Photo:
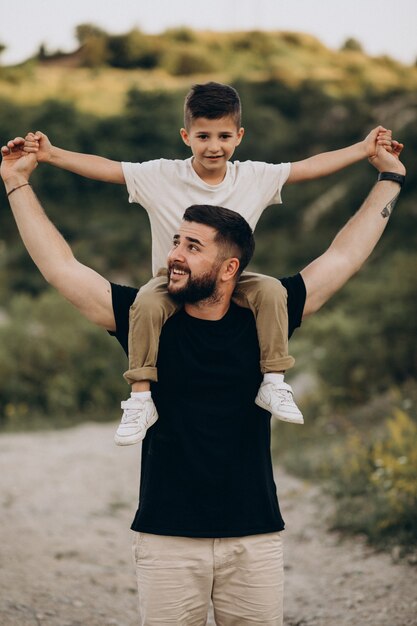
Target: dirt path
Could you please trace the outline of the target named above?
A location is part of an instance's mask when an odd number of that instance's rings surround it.
[[[136,506],[138,485],[138,448],[117,449],[112,442],[114,425],[87,425],[70,430],[38,434],[0,435],[0,625],[5,626],[131,626],[136,625],[136,591],[130,554],[131,535],[129,525]],[[417,567],[393,563],[389,556],[373,554],[360,540],[340,541],[337,535],[326,532],[324,520],[329,505],[315,488],[277,471],[277,484],[287,529],[285,533],[286,572],[285,621],[286,626],[417,626]]]

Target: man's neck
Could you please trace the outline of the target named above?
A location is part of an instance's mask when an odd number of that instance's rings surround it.
[[[222,319],[226,314],[230,307],[231,300],[230,297],[223,294],[215,299],[209,298],[192,304],[186,303],[184,306],[186,313],[192,317],[206,320],[215,321]]]

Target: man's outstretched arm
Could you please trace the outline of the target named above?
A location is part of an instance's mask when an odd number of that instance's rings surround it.
[[[401,188],[399,184],[388,180],[377,182],[357,213],[351,218],[334,239],[327,251],[302,270],[301,274],[305,283],[307,294],[303,318],[315,312],[357,272],[372,252],[384,231],[399,194]],[[398,158],[403,146],[393,141],[393,152],[389,153],[383,148],[379,148],[371,161],[378,172],[389,172],[405,175],[405,168]]]
[[[94,323],[110,330],[115,330],[115,322],[113,313],[110,283],[95,271],[77,261],[67,243],[46,215],[31,187],[28,183],[32,172],[36,166],[36,156],[25,154],[20,148],[10,149],[4,146],[1,151],[2,155],[1,173],[14,217],[24,244],[33,260],[47,281],[53,286],[85,316]]]

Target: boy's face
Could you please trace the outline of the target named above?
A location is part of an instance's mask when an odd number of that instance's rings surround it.
[[[243,128],[238,129],[232,116],[227,116],[217,119],[198,118],[193,121],[188,131],[182,128],[180,132],[184,143],[190,147],[194,157],[193,162],[193,167],[197,174],[204,180],[210,181],[214,183],[221,182],[226,172],[226,166],[227,162],[232,156],[236,148],[241,142],[244,132]]]

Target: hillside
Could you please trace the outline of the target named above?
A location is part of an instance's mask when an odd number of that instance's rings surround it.
[[[80,47],[71,54],[48,53],[42,48],[37,56],[18,66],[0,68],[0,98],[16,101],[22,105],[37,104],[51,98],[74,103],[82,111],[102,116],[119,114],[125,106],[127,93],[133,88],[143,90],[185,90],[191,82],[214,80],[225,82],[247,81],[254,82],[277,81],[293,89],[298,89],[306,82],[316,84],[326,94],[333,97],[360,97],[363,93],[382,94],[394,91],[417,91],[417,67],[406,66],[388,57],[368,57],[355,40],[348,40],[341,51],[331,50],[311,35],[288,32],[198,32],[185,28],[171,29],[160,35],[147,35],[136,29],[124,35],[110,35],[91,25],[82,25],[77,28]]]

